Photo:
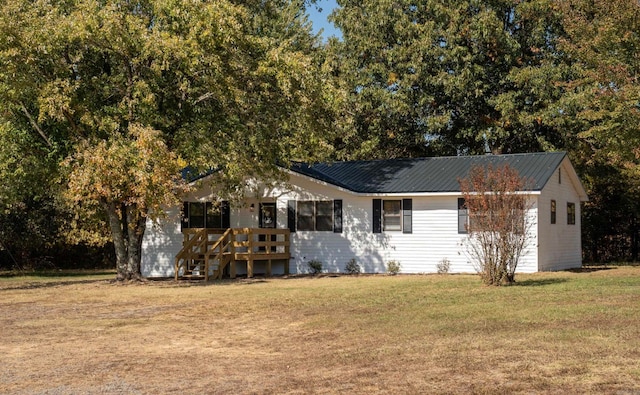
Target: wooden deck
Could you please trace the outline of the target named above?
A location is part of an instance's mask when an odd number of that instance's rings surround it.
[[[183,249],[175,256],[175,279],[196,277],[202,278],[206,281],[210,278],[221,278],[227,266],[230,278],[236,278],[236,263],[246,261],[248,277],[253,277],[255,261],[265,261],[267,269],[266,275],[271,276],[273,260],[285,260],[284,269],[285,275],[289,273],[290,245],[290,230],[283,229],[244,228],[208,229],[184,229]]]

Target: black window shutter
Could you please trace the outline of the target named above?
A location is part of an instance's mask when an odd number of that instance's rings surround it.
[[[288,227],[291,232],[296,232],[296,200],[288,200],[287,207],[287,219]]]
[[[225,229],[230,227],[230,206],[228,201],[222,201],[220,205],[221,224],[222,226],[221,227]]]
[[[412,199],[402,199],[403,221],[403,233],[412,233]]]
[[[189,228],[189,203],[187,202],[183,202],[183,207],[181,225],[181,230]]]
[[[469,221],[468,214],[468,210],[466,206],[465,198],[458,198],[458,233],[464,234],[468,232]]]
[[[342,201],[341,199],[339,200],[334,200],[333,205],[334,213],[334,233],[342,233]]]
[[[382,217],[382,200],[380,199],[373,199],[373,233],[381,233],[382,231],[382,225],[381,221]]]

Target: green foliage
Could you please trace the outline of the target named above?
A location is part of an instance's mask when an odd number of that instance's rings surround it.
[[[640,47],[640,18],[640,4],[633,0],[593,1],[579,0],[568,0],[563,3],[563,25],[567,35],[560,43],[560,48],[565,55],[563,59],[571,68],[571,74],[555,81],[564,93],[554,107],[566,115],[556,120],[567,130],[576,134],[584,145],[578,155],[587,164],[608,163],[619,168],[636,180],[640,180],[640,111],[638,104],[640,97],[640,86],[636,78],[640,72],[640,60],[637,55]]]
[[[584,205],[583,238],[586,260],[603,261],[619,259],[638,259],[638,221],[640,210],[638,205],[640,177],[640,112],[638,105],[640,98],[640,87],[637,82],[640,65],[638,56],[640,20],[640,4],[633,0],[592,1],[584,0],[567,0],[558,3],[563,17],[562,23],[565,33],[559,41],[560,61],[555,67],[565,72],[555,74],[550,82],[562,93],[552,105],[549,111],[540,115],[568,136],[573,136],[575,143],[568,147],[572,152],[572,160],[579,170],[591,200]]]
[[[220,195],[241,195],[245,189],[240,187],[247,177],[258,176],[266,180],[283,178],[277,165],[287,165],[293,160],[317,160],[332,151],[325,139],[330,136],[333,89],[326,79],[317,39],[312,34],[303,13],[304,2],[278,0],[247,3],[227,1],[206,2],[150,0],[135,2],[54,1],[45,3],[11,0],[0,3],[0,65],[0,123],[4,134],[16,131],[34,144],[24,159],[10,153],[32,144],[20,143],[1,157],[0,172],[11,172],[19,182],[4,189],[18,201],[34,179],[66,180],[55,187],[43,182],[44,196],[62,196],[77,213],[70,234],[72,239],[99,242],[106,222],[116,249],[120,277],[136,276],[140,258],[139,248],[147,216],[161,215],[163,205],[174,202],[181,191],[178,169],[188,164],[200,169],[219,168],[215,181],[226,188],[218,188]]]
[[[322,262],[318,260],[311,260],[307,262],[307,265],[309,269],[311,274],[318,274],[322,273]]]
[[[350,274],[360,274],[362,271],[362,269],[355,258],[350,259],[345,266],[345,273]]]
[[[386,267],[387,273],[391,275],[395,275],[399,273],[401,269],[401,264],[400,262],[395,260],[391,260],[386,263]]]
[[[435,0],[420,2],[385,0],[365,0],[357,2],[343,1],[332,17],[342,30],[345,42],[332,42],[336,67],[350,92],[349,109],[343,120],[353,131],[342,135],[336,145],[343,157],[401,157],[431,154],[485,153],[485,142],[491,151],[504,153],[530,151],[557,146],[561,141],[557,131],[530,115],[545,108],[558,91],[548,83],[550,73],[559,73],[549,65],[555,56],[556,35],[560,30],[559,15],[553,2],[547,0],[478,2],[470,1],[443,2]]]
[[[638,221],[640,217],[640,188],[638,188],[638,180],[634,180],[624,169],[614,166],[610,163],[595,162],[582,168],[582,179],[586,188],[590,191],[589,200],[582,205],[582,227],[583,261],[588,262],[609,262],[638,260],[639,239],[640,225]]]

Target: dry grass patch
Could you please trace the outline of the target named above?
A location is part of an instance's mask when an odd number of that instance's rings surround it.
[[[357,276],[227,281],[204,284],[164,281],[120,286],[102,277],[24,278],[0,278],[0,333],[0,393],[34,394],[45,393],[439,393],[623,393],[640,390],[640,268],[623,267],[585,273],[547,273],[518,276],[519,285],[501,288],[483,287],[477,276]]]

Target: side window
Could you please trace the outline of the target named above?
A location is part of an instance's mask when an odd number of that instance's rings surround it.
[[[567,224],[572,225],[574,225],[576,220],[576,210],[575,203],[568,202],[567,205]]]
[[[464,234],[468,233],[469,221],[468,209],[466,207],[464,198],[458,198],[458,233]]]
[[[383,200],[383,231],[398,231],[402,230],[402,200]]]
[[[550,211],[551,224],[556,224],[557,209],[555,200],[551,200]]]

